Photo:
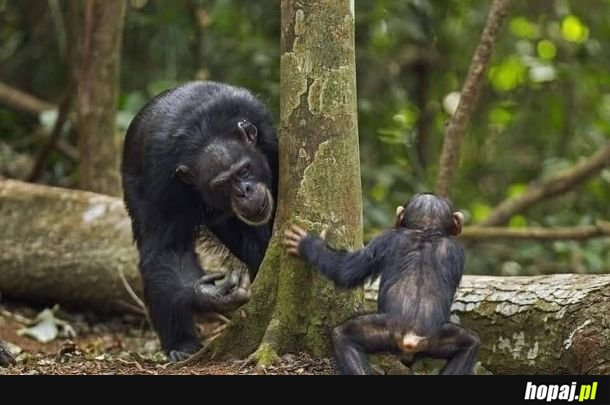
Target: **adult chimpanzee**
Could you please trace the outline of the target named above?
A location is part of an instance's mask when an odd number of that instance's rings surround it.
[[[472,372],[479,344],[478,338],[471,332],[449,320],[454,294],[462,276],[464,265],[464,250],[452,236],[461,233],[463,218],[460,212],[453,213],[450,201],[431,194],[417,194],[404,206],[398,207],[395,227],[374,239],[364,248],[355,252],[337,251],[327,248],[323,232],[320,238],[309,235],[299,227],[294,225],[286,232],[285,243],[290,253],[300,256],[340,286],[350,288],[360,285],[369,277],[381,276],[378,300],[378,313],[353,317],[333,330],[332,339],[337,367],[342,374],[367,374],[371,373],[366,354],[382,352],[398,354],[402,357],[427,355],[448,360],[442,374],[464,374]]]
[[[127,131],[121,170],[124,195],[140,257],[139,266],[144,284],[145,298],[152,322],[160,338],[162,347],[173,362],[184,359],[201,347],[194,325],[193,312],[226,312],[237,308],[249,299],[249,274],[234,271],[223,284],[214,285],[223,275],[205,274],[198,261],[194,246],[201,227],[207,228],[238,258],[246,264],[253,276],[261,263],[271,234],[277,188],[278,161],[276,133],[269,113],[264,105],[245,89],[212,82],[193,82],[162,93],[147,104],[136,116]]]

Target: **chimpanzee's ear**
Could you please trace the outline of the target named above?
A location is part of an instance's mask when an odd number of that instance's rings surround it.
[[[459,235],[462,231],[462,229],[464,221],[464,215],[460,212],[454,212],[453,215],[453,219],[454,225],[450,232],[453,235]]]
[[[193,174],[191,170],[185,165],[180,165],[176,168],[175,173],[175,175],[182,181],[188,184],[193,184],[195,183],[195,179]]]
[[[257,127],[253,124],[246,120],[242,120],[237,124],[247,143],[256,144],[257,140]]]
[[[400,227],[403,223],[405,212],[405,208],[402,206],[398,206],[396,209],[396,218],[395,227]]]

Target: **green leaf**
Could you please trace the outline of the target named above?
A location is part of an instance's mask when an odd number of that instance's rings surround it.
[[[489,77],[494,88],[500,91],[510,91],[522,84],[525,78],[526,68],[519,58],[513,55],[504,60],[500,65],[490,68]]]
[[[506,125],[511,122],[513,118],[513,114],[508,110],[504,108],[500,107],[496,107],[491,110],[489,114],[489,119],[491,123],[498,125]]]
[[[508,198],[511,198],[521,194],[526,190],[527,186],[527,184],[523,183],[516,183],[514,184],[513,184],[508,188],[506,193]]]
[[[583,43],[588,39],[589,31],[588,27],[582,24],[579,18],[573,15],[569,15],[562,20],[561,29],[562,36],[566,41],[578,43]]]
[[[476,222],[482,221],[483,219],[487,218],[490,212],[491,212],[491,207],[488,205],[482,203],[476,202],[472,204],[471,212],[472,211],[473,220]]]
[[[532,39],[537,38],[539,34],[537,26],[529,21],[524,16],[519,16],[511,19],[510,24],[510,30],[512,34],[516,36],[521,38]]]
[[[556,48],[552,41],[546,40],[542,40],[538,42],[537,47],[537,52],[541,59],[552,60],[556,55]]]
[[[520,215],[515,215],[510,218],[508,226],[509,225],[510,228],[522,228],[527,226],[527,220],[524,216]]]
[[[384,184],[378,183],[370,189],[369,194],[371,198],[378,202],[385,200],[388,194],[388,189]]]

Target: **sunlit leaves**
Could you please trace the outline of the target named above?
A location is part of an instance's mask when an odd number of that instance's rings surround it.
[[[491,212],[491,208],[489,205],[482,203],[478,202],[474,202],[471,206],[471,208],[472,218],[474,222],[479,222],[487,218],[490,212]]]
[[[527,225],[527,220],[525,216],[521,215],[513,215],[509,221],[509,227],[514,228],[519,228],[526,227]]]
[[[533,39],[538,38],[539,34],[538,26],[530,21],[526,18],[522,16],[512,18],[509,24],[509,27],[512,34],[520,38]]]
[[[389,38],[387,24],[385,20],[380,20],[374,27],[372,31],[372,44],[375,48],[384,49],[388,47],[391,43],[390,36]]]
[[[410,106],[406,106],[406,107],[393,117],[394,122],[395,122],[399,125],[404,128],[411,128],[417,120],[418,114],[415,108]]]
[[[527,184],[521,183],[515,183],[510,186],[507,190],[506,194],[508,198],[516,197],[517,196],[523,193],[527,188]]]
[[[556,55],[556,48],[552,41],[546,40],[542,40],[538,42],[537,47],[537,51],[538,55],[540,58],[548,60],[552,60]]]
[[[502,91],[509,91],[514,89],[524,82],[526,72],[526,68],[518,56],[511,55],[498,65],[491,68],[489,72],[489,78],[493,87],[497,90]]]
[[[495,107],[490,111],[488,116],[490,123],[501,126],[505,126],[511,122],[513,118],[513,115],[508,109],[500,107]]]
[[[573,15],[570,15],[565,17],[562,21],[561,26],[561,30],[562,36],[565,40],[570,42],[581,43],[585,42],[588,38],[589,34],[589,29],[581,22],[579,18]]]
[[[413,126],[416,122],[419,114],[417,110],[412,105],[407,105],[393,116],[393,126],[381,129],[378,131],[380,140],[385,143],[390,144],[409,144],[409,138],[407,135],[411,133]]]

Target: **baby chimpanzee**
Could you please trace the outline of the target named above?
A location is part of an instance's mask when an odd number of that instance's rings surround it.
[[[342,374],[370,374],[371,370],[366,355],[373,353],[391,353],[404,357],[426,356],[447,359],[442,374],[472,374],[479,345],[479,337],[461,326],[449,321],[451,305],[464,270],[464,250],[453,236],[461,234],[463,215],[453,210],[450,202],[433,194],[416,194],[405,206],[398,206],[395,227],[374,239],[364,248],[354,252],[331,250],[324,241],[325,231],[318,237],[312,236],[294,224],[285,234],[285,243],[289,253],[299,256],[318,269],[338,286],[350,288],[363,284],[367,278],[381,277],[377,313],[354,317],[333,329],[332,340],[337,367]]]

